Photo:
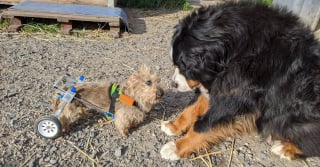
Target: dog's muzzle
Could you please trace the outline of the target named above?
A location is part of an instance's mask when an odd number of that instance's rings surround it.
[[[156,97],[158,99],[162,98],[164,94],[164,93],[163,89],[159,88],[157,88]]]
[[[178,86],[179,85],[175,82],[173,81],[172,80],[171,85],[173,88],[177,88]]]

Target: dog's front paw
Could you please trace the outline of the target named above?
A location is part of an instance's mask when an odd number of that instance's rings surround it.
[[[175,142],[172,141],[164,145],[161,149],[160,153],[162,158],[174,161],[175,160],[179,160],[181,157],[178,156],[177,151],[176,145]]]
[[[161,130],[167,134],[169,136],[170,136],[179,135],[177,134],[171,129],[173,126],[171,122],[169,121],[163,121],[161,124]]]
[[[284,158],[290,160],[289,158],[284,155],[283,146],[281,142],[279,141],[275,141],[273,147],[272,145],[271,152],[272,152],[277,155],[281,157],[282,158]]]
[[[296,151],[294,146],[288,147],[291,149],[285,148],[285,145],[278,140],[276,140],[273,145],[271,149],[271,153],[272,152],[277,155],[281,158],[289,160],[293,160],[295,158],[295,154],[298,154],[298,152],[293,152]]]

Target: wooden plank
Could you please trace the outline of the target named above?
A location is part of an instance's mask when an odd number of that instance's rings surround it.
[[[65,34],[69,34],[72,29],[72,21],[84,21],[99,22],[108,23],[110,29],[110,33],[114,37],[120,37],[120,26],[123,21],[127,27],[128,23],[127,20],[127,16],[124,11],[119,8],[102,7],[94,6],[83,5],[71,4],[60,4],[49,2],[43,2],[25,1],[8,9],[2,12],[2,16],[5,18],[11,18],[13,19],[19,17],[28,17],[50,19],[55,19],[59,22],[61,22],[61,33]]]
[[[0,5],[12,5],[17,4],[12,2],[8,2],[2,1],[0,0]]]
[[[78,14],[73,14],[53,13],[39,12],[31,11],[27,11],[11,9],[7,9],[9,10],[3,12],[3,18],[11,18],[15,16],[26,17],[46,18],[51,19],[56,19],[59,21],[63,21],[65,22],[70,20],[79,21],[83,21],[102,22],[117,22],[121,19],[119,17],[103,16],[90,15]]]
[[[4,5],[8,4],[9,5],[16,4],[21,2],[21,0],[0,0],[0,4],[6,4]]]
[[[104,6],[111,7],[115,7],[117,3],[117,0],[34,0],[32,1],[45,2],[63,3],[71,4],[75,4],[92,5]],[[24,0],[0,0],[0,4],[17,4],[23,1]]]
[[[31,1],[43,2],[47,2],[60,3],[75,4],[91,5],[106,6],[108,6],[108,0],[33,0]]]
[[[27,0],[29,1],[24,1],[20,3],[9,8],[8,10],[4,11],[4,15],[28,17],[50,18],[57,19],[63,21],[73,20],[86,21],[106,22],[106,19],[111,22],[121,20],[128,28],[128,18],[125,12],[120,8],[115,7],[115,8],[106,7],[89,5],[69,4],[63,4],[48,2],[37,2]]]
[[[110,29],[109,33],[108,33],[110,37],[115,38],[119,38],[120,36],[120,27],[119,29],[120,25],[120,20],[116,22],[110,22],[108,23],[110,28]]]
[[[61,33],[64,34],[70,34],[70,32],[72,29],[72,21],[67,21],[69,22],[63,22],[61,25]]]

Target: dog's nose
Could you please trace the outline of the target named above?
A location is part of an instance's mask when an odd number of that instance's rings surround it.
[[[162,89],[158,89],[156,93],[157,98],[161,98],[164,94],[164,91]]]
[[[178,84],[176,82],[172,81],[171,84],[172,87],[177,88],[178,86]]]

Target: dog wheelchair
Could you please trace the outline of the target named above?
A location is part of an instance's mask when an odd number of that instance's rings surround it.
[[[91,103],[83,99],[77,97],[76,94],[76,87],[74,87],[78,84],[82,84],[84,81],[84,76],[81,76],[78,78],[73,77],[69,75],[65,75],[57,79],[53,84],[54,89],[58,91],[58,99],[61,100],[62,104],[61,105],[57,110],[54,115],[49,115],[38,118],[35,123],[34,128],[37,134],[38,134],[42,137],[49,139],[54,139],[60,136],[63,128],[61,123],[58,119],[64,108],[73,100],[77,100],[79,101],[89,108],[96,110],[96,111],[101,113],[109,120],[113,120],[115,115],[111,112],[103,110]],[[111,95],[116,93],[117,85],[113,85],[111,89]]]

